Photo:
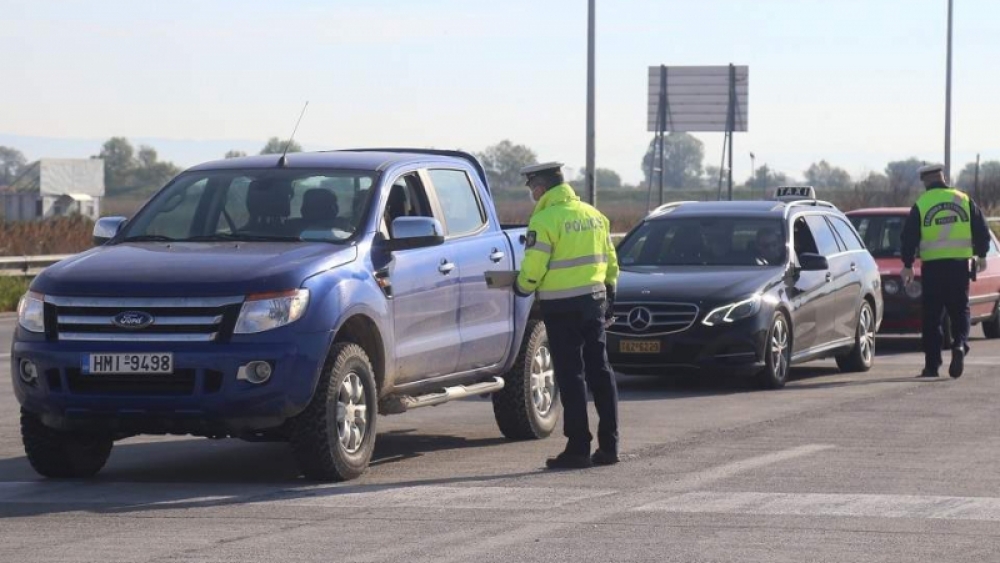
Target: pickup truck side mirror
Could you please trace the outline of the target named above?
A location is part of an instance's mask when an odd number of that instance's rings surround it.
[[[393,251],[434,246],[442,244],[444,240],[444,231],[440,222],[436,219],[428,217],[399,217],[392,221],[392,237],[386,240],[386,244],[389,250]]]
[[[820,271],[829,269],[829,266],[827,258],[821,255],[813,253],[803,253],[799,255],[799,262],[801,270],[806,271]]]
[[[118,233],[127,220],[126,217],[117,216],[100,218],[96,223],[93,230],[93,242],[94,246],[99,246],[104,244]]]

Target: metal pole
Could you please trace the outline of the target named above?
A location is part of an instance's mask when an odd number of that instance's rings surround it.
[[[951,108],[952,86],[952,34],[953,12],[953,0],[948,0],[948,20],[947,43],[947,64],[946,95],[945,138],[944,173],[945,174],[946,182],[951,183]]]
[[[659,205],[664,205],[664,178],[665,174],[664,151],[666,123],[667,103],[667,93],[666,89],[667,73],[665,65],[661,65],[661,89],[660,93],[661,107],[659,131],[659,166],[660,170],[659,181]]]
[[[588,49],[587,94],[586,170],[586,180],[589,204],[597,206],[597,195],[595,169],[595,46],[595,6],[596,0],[589,0],[588,9]]]
[[[732,190],[733,186],[732,179],[733,157],[733,132],[735,128],[735,68],[733,64],[729,64],[729,83],[730,87],[728,125],[729,142],[728,155],[728,200],[732,202]]]

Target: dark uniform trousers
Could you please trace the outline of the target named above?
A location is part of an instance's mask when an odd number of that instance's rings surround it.
[[[950,320],[954,348],[961,347],[966,350],[970,327],[969,289],[970,285],[969,262],[964,259],[944,259],[923,262],[921,268],[922,284],[922,342],[924,350],[926,367],[937,368],[942,364],[942,354],[941,350],[943,342],[942,325],[943,317],[946,312]]]
[[[589,429],[587,406],[587,389],[592,393],[599,417],[598,432],[598,446],[602,451],[618,454],[618,435],[617,389],[615,379],[607,357],[602,302],[592,300],[589,304],[569,310],[548,310],[543,301],[542,312],[553,360],[555,376],[563,406],[564,433],[568,440],[566,451],[575,454],[590,454],[592,436]]]

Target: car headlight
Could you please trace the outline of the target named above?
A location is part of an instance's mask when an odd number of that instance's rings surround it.
[[[922,285],[920,281],[914,279],[909,285],[905,287],[905,292],[907,296],[913,299],[917,299],[921,297],[922,293]]]
[[[760,311],[761,299],[761,295],[755,295],[746,299],[719,307],[707,314],[702,323],[707,326],[713,326],[720,324],[729,323],[756,315]]]
[[[248,334],[257,333],[281,327],[296,321],[305,313],[309,300],[309,292],[306,288],[281,292],[248,295],[242,307],[234,333],[239,334]]]
[[[894,279],[886,279],[883,283],[883,289],[886,294],[891,295],[895,295],[899,293],[900,289],[900,282]]]
[[[44,314],[44,296],[40,293],[29,291],[22,296],[19,302],[17,310],[18,314],[18,321],[21,327],[26,330],[32,332],[40,333],[45,331]]]

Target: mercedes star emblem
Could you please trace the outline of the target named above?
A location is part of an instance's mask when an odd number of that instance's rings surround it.
[[[627,319],[628,324],[634,331],[642,331],[647,329],[652,323],[652,313],[648,308],[642,307],[634,307],[629,313]]]

